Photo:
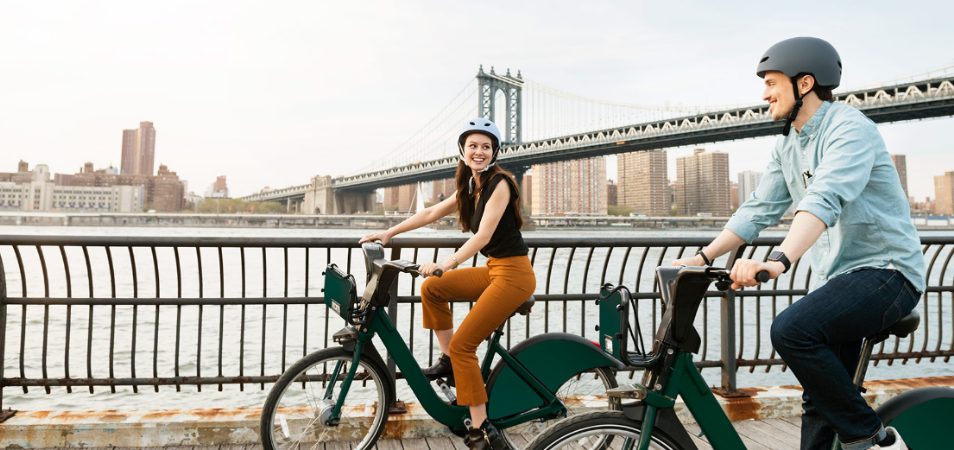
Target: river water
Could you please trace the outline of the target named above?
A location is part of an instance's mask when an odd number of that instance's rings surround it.
[[[136,345],[132,345],[132,306],[116,307],[115,335],[111,335],[112,308],[50,306],[47,375],[52,378],[66,377],[64,362],[67,352],[65,319],[70,318],[69,366],[73,376],[87,376],[87,366],[94,377],[152,376],[154,360],[160,376],[173,376],[175,323],[181,321],[180,375],[215,375],[221,355],[223,375],[258,375],[264,366],[269,374],[282,364],[283,355],[288,366],[301,354],[321,348],[324,323],[332,333],[343,325],[342,320],[322,307],[278,306],[264,307],[258,305],[246,307],[136,307]],[[199,392],[195,386],[163,386],[155,393],[152,387],[140,386],[137,393],[128,387],[96,388],[94,394],[81,387],[68,394],[66,388],[54,387],[49,395],[41,388],[31,388],[29,394],[10,387],[3,389],[3,406],[18,409],[110,409],[127,410],[176,408],[259,407],[268,393],[257,384],[248,384],[241,392],[236,385],[206,385]],[[347,237],[357,239],[368,230],[339,229],[315,230],[290,229],[210,228],[0,227],[0,235],[141,236],[238,237]],[[20,307],[9,307],[5,342],[7,351],[3,363],[6,376],[18,376],[21,366],[19,347],[24,345],[23,371],[27,376],[38,377],[43,369],[41,350],[44,308],[31,305],[24,316]],[[510,334],[515,340],[545,331],[562,331],[563,320],[571,324],[567,331],[598,339],[592,326],[598,322],[597,308],[572,302],[544,315],[538,306],[529,319],[515,319]],[[738,339],[744,357],[771,357],[766,335],[773,308],[783,308],[787,300],[743,302],[743,316],[749,316]],[[579,229],[530,231],[527,236],[592,237],[713,237],[718,231],[671,230],[653,231]],[[954,369],[943,361],[878,365],[869,370],[869,379],[941,375],[954,375]],[[415,354],[425,360],[429,351],[427,334],[420,330],[420,310],[402,304],[398,314],[398,327],[407,340],[413,336]],[[739,371],[739,386],[766,386],[798,383],[789,371],[774,367]],[[949,298],[929,303],[938,326],[931,333],[947,333],[938,342],[943,349],[952,346],[951,303]],[[11,248],[0,246],[10,297],[21,296],[19,274],[11,262],[16,260]],[[548,255],[553,261],[553,273],[562,274],[584,264],[586,256],[582,251],[570,258],[568,253]],[[221,286],[206,286],[207,296],[240,297],[238,284],[230,279]],[[255,279],[256,267],[249,268],[249,286],[261,286],[271,296],[280,296],[280,281]],[[96,298],[111,296],[108,274],[97,273],[93,291]],[[718,323],[719,300],[709,302],[697,320]],[[707,334],[706,360],[718,359],[718,331]],[[116,296],[132,297],[132,280],[117,279]],[[462,234],[453,230],[424,231],[409,234],[414,236],[458,237]],[[65,296],[66,283],[51,276],[50,297]],[[282,355],[281,330],[287,316],[291,352]],[[26,278],[29,296],[42,295],[42,280]],[[159,254],[159,272],[175,271],[170,254]],[[113,374],[109,374],[108,352],[102,350],[117,336],[126,337],[115,339]],[[320,286],[319,273],[324,264],[313,260],[310,286]],[[719,384],[719,369],[704,369],[703,374],[712,385]],[[117,273],[125,273],[129,260],[113,254]],[[587,292],[594,292],[602,281],[595,272],[587,282]],[[623,262],[603,254],[610,262],[609,274],[619,273]],[[575,277],[567,280],[568,292],[580,292],[582,282]],[[222,273],[231,273],[239,260],[226,256]],[[303,285],[303,273],[290,271],[290,286]],[[183,277],[182,289],[188,294],[200,284]],[[674,254],[648,254],[646,261],[671,260]],[[538,294],[544,290],[545,265],[538,268]],[[466,303],[454,307],[457,322],[466,314]],[[360,261],[355,261],[353,273],[359,281],[364,279]],[[562,280],[553,280],[550,293],[563,292]],[[183,273],[197,270],[183,254]],[[81,264],[76,255],[67,255],[73,272]],[[291,253],[288,267],[301,263],[302,255]],[[640,289],[652,290],[651,277],[643,277]],[[61,270],[53,258],[47,258],[51,273]],[[343,253],[333,253],[331,260],[343,266]],[[176,290],[163,285],[163,297],[174,296]],[[248,344],[240,351],[236,343],[242,340],[241,329]],[[640,308],[640,315],[651,316],[652,309],[647,302],[647,309]],[[220,354],[215,347],[220,335],[225,345]],[[26,339],[20,343],[20,326],[27,328]],[[289,292],[289,296],[321,294],[314,292]],[[91,251],[94,264],[105,256]],[[399,398],[411,398],[406,389],[400,389]],[[87,333],[92,337],[92,351],[87,351]],[[146,290],[147,280],[139,280],[137,287]],[[199,339],[204,342],[201,354],[196,350]],[[23,253],[25,264],[30,264],[30,255]],[[587,328],[578,328],[583,318]],[[916,350],[923,344],[915,338]],[[922,339],[938,340],[937,335]],[[629,375],[619,374],[621,382]],[[779,235],[779,230],[764,235]],[[946,232],[922,232],[928,235]]]

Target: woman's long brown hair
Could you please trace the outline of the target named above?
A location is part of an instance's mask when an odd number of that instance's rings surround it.
[[[459,214],[459,224],[463,232],[470,231],[470,223],[476,208],[475,193],[471,193],[470,182],[473,171],[461,160],[456,168],[455,181],[457,192],[456,196]],[[498,165],[494,165],[486,171],[481,173],[479,184],[481,189],[495,176],[505,176],[516,195],[512,197],[510,203],[516,213],[516,221],[518,229],[522,228],[521,193],[513,174]]]

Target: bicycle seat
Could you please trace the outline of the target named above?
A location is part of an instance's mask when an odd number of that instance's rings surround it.
[[[535,298],[532,294],[527,300],[517,308],[511,316],[512,317],[518,314],[525,315],[529,314],[535,302]]]
[[[885,330],[888,334],[900,337],[905,337],[917,329],[920,321],[920,316],[917,310],[912,310],[910,313]]]

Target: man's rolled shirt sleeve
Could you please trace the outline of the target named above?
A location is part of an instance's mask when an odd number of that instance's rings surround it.
[[[756,189],[731,217],[724,227],[735,234],[748,243],[755,239],[764,228],[777,224],[782,216],[792,203],[792,198],[787,186],[782,170],[778,153],[778,147],[775,148],[765,173]]]
[[[819,218],[829,227],[834,226],[846,205],[856,199],[865,188],[869,181],[876,153],[876,147],[883,144],[879,135],[868,132],[856,123],[846,122],[831,133],[825,154],[812,177],[804,198],[798,203],[797,211],[806,211]]]

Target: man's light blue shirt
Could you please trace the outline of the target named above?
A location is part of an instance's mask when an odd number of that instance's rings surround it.
[[[791,204],[796,204],[796,211],[808,211],[828,225],[808,254],[812,269],[811,289],[817,288],[835,276],[863,268],[889,268],[899,270],[920,293],[925,291],[925,267],[918,234],[910,217],[909,204],[900,184],[899,177],[875,124],[854,107],[825,101],[801,130],[778,139],[767,168],[757,188],[732,217],[724,227],[750,243],[765,227],[776,224]]]

